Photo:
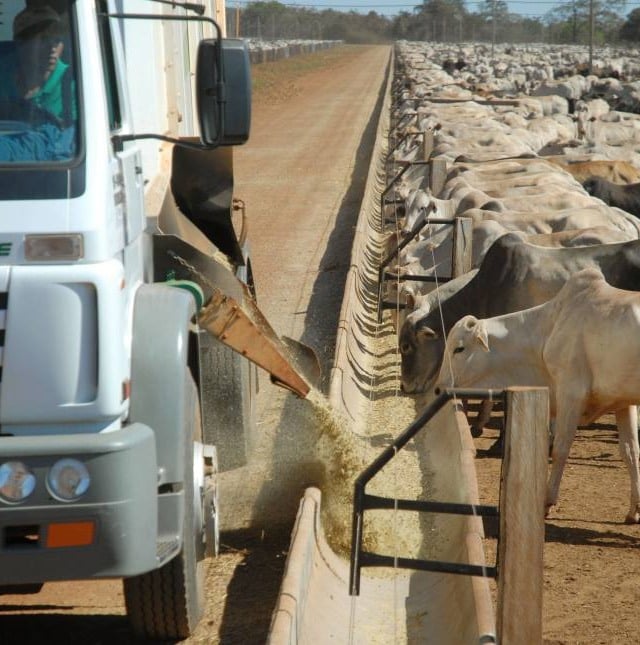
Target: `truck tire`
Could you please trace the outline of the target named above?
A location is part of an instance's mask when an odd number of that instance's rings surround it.
[[[256,430],[255,401],[257,379],[255,369],[249,361],[210,336],[203,340],[200,353],[201,369],[201,386],[204,414],[203,431],[205,443],[216,446],[220,471],[225,471],[245,465],[249,460]]]
[[[184,496],[182,548],[174,558],[156,570],[124,580],[124,591],[127,613],[135,633],[141,637],[157,640],[181,640],[190,636],[204,613],[205,554],[206,546],[204,541],[205,529],[203,495],[205,488],[205,467],[202,440],[202,428],[197,390],[190,373],[187,373],[188,393],[187,400],[192,407],[193,413],[184,417],[193,419],[191,432],[185,434],[184,465]]]

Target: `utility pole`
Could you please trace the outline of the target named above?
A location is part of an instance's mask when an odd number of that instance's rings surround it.
[[[590,0],[589,9],[589,21],[590,25],[589,44],[589,75],[593,74],[593,52],[594,30],[594,0]]]
[[[491,0],[492,18],[492,38],[491,55],[493,59],[494,53],[496,37],[496,0]]]

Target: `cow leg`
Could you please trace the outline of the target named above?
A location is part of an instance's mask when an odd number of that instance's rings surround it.
[[[471,427],[471,433],[473,437],[478,437],[482,436],[484,427],[485,427],[490,419],[492,410],[494,405],[494,402],[490,400],[483,400],[480,406],[477,417]]]
[[[638,437],[638,423],[636,406],[631,406],[615,412],[618,429],[618,437],[620,454],[628,469],[630,480],[630,508],[625,520],[626,524],[638,523],[640,519],[640,472],[639,459],[640,453]]]
[[[554,435],[551,454],[552,462],[551,473],[548,481],[545,506],[546,510],[545,516],[549,514],[550,507],[557,503],[561,479],[569,454],[571,446],[574,440],[581,411],[581,399],[569,399],[559,396]]]

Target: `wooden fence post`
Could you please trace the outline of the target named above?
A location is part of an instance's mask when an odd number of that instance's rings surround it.
[[[422,132],[423,135],[422,146],[419,157],[419,160],[424,161],[428,161],[434,146],[434,135],[433,130],[427,129]]]
[[[430,166],[430,174],[429,181],[430,189],[433,195],[436,196],[441,192],[444,187],[446,179],[447,167],[446,159],[431,159]]]
[[[472,266],[472,254],[473,250],[472,239],[473,220],[470,218],[456,217],[453,232],[452,278],[455,278],[471,270]]]
[[[500,509],[500,539],[498,547],[498,565],[497,636],[499,645],[542,644],[543,549],[545,531],[544,506],[548,458],[549,405],[547,388],[511,387],[506,391],[505,440],[501,480]]]

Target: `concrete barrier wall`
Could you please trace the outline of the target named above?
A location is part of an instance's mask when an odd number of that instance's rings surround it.
[[[487,578],[396,570],[385,575],[365,569],[362,575],[360,596],[350,597],[348,591],[349,563],[332,552],[325,539],[320,521],[321,495],[317,489],[308,489],[301,503],[279,599],[273,617],[269,643],[280,645],[331,643],[435,643],[439,645],[494,642],[495,622]],[[368,380],[381,358],[372,347],[373,337],[379,335],[376,314],[377,262],[383,246],[379,209],[380,196],[385,187],[384,162],[389,125],[390,92],[388,85],[352,253],[352,261],[340,317],[335,364],[332,373],[330,397],[332,404],[348,416],[355,434],[363,435],[371,420],[371,400]],[[439,501],[477,503],[473,445],[465,417],[452,402],[437,415],[416,441],[416,455],[431,498]],[[431,518],[421,540],[431,559],[478,564],[484,564],[482,543],[483,531],[481,518],[440,515]]]

